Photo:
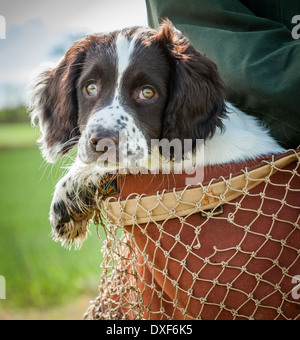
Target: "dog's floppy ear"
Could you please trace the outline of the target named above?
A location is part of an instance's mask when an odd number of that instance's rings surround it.
[[[224,87],[216,66],[213,62],[194,48],[186,37],[172,25],[172,23],[167,19],[163,21],[155,40],[157,40],[164,49],[167,56],[170,60],[172,70],[171,75],[169,100],[164,117],[162,137],[171,140],[177,138],[182,140],[187,139],[205,139],[213,135],[217,127],[223,128],[221,118],[225,116],[226,110],[224,96]]]
[[[81,39],[74,44],[69,50],[61,62],[56,68],[46,71],[39,75],[35,82],[32,95],[31,116],[33,124],[38,120],[42,135],[39,140],[44,158],[49,162],[55,162],[57,157],[67,153],[76,143],[79,136],[79,132],[77,127],[78,113],[78,107],[76,89],[76,84],[82,68],[86,55],[87,49],[90,43],[87,39]]]

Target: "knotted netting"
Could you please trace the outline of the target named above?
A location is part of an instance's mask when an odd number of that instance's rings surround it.
[[[210,179],[207,183],[176,189],[159,191],[154,194],[133,193],[125,197],[109,197],[99,200],[99,212],[94,220],[104,231],[101,237],[103,258],[99,294],[85,315],[87,319],[109,320],[126,319],[168,320],[231,319],[300,319],[300,230],[299,223],[300,201],[300,151],[291,151],[282,156],[262,161],[260,165],[253,168],[244,167],[240,172]]]

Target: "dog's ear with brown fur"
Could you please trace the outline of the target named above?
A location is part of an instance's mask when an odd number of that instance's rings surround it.
[[[163,21],[157,35],[151,38],[161,45],[170,61],[172,70],[169,93],[169,99],[164,118],[162,136],[160,137],[170,140],[177,138],[182,140],[187,139],[191,139],[195,142],[196,139],[205,139],[213,135],[217,127],[222,128],[222,119],[226,114],[223,83],[220,77],[215,63],[199,52],[193,47],[185,36],[173,26],[168,19]]]
[[[32,101],[32,112],[31,114],[32,122],[39,121],[39,125],[42,135],[39,141],[44,158],[49,162],[55,162],[56,158],[66,153],[77,143],[79,135],[79,131],[77,127],[78,113],[78,107],[76,89],[76,84],[82,69],[83,64],[90,41],[87,39],[81,39],[74,44],[57,67],[42,73],[37,79],[33,90]]]

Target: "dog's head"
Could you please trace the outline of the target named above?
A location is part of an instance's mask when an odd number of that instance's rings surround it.
[[[122,133],[127,137],[126,150],[128,155],[139,154],[141,158],[147,158],[152,139],[192,139],[207,139],[213,135],[216,128],[222,126],[221,120],[225,113],[225,106],[222,83],[215,64],[193,47],[185,36],[173,26],[169,20],[164,20],[158,31],[149,28],[139,27],[129,28],[111,33],[87,36],[74,44],[57,67],[40,75],[33,97],[33,120],[38,118],[42,135],[41,139],[43,154],[48,161],[53,162],[57,157],[67,153],[75,144],[79,143],[78,155],[82,162],[89,164],[95,162],[103,152],[99,146],[100,142],[108,139],[118,148],[125,147],[119,137]]]

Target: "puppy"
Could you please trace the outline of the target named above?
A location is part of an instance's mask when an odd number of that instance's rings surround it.
[[[74,43],[58,66],[41,74],[36,81],[32,99],[32,122],[38,121],[41,132],[40,142],[43,155],[47,161],[53,162],[78,144],[77,159],[67,173],[56,185],[50,212],[50,220],[55,238],[70,246],[75,240],[80,242],[85,238],[88,220],[93,216],[97,189],[102,178],[112,170],[149,168],[149,157],[155,155],[156,163],[151,165],[151,170],[164,167],[159,163],[161,148],[153,146],[152,141],[179,140],[183,146],[185,140],[191,141],[188,148],[180,150],[181,158],[200,152],[203,157],[203,165],[215,165],[241,161],[264,155],[279,153],[285,151],[269,134],[266,128],[252,117],[245,114],[224,99],[224,87],[214,63],[194,48],[183,34],[175,28],[169,20],[164,20],[158,31],[143,27],[133,27],[105,34],[90,35]],[[166,158],[170,157],[175,165],[174,153],[170,152]],[[204,141],[200,148],[197,143],[198,139]]]

